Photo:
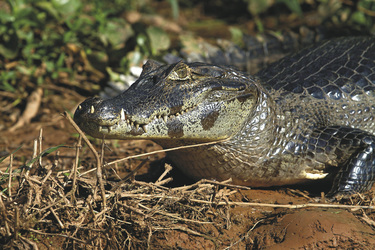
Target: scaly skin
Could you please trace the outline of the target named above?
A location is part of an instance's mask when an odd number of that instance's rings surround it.
[[[146,63],[141,76],[130,88],[117,97],[106,100],[91,98],[81,103],[74,116],[75,121],[89,135],[100,138],[137,139],[151,139],[165,147],[170,147],[228,139],[215,144],[173,151],[167,154],[173,163],[188,175],[196,179],[203,178],[222,180],[232,178],[234,183],[257,187],[262,187],[301,183],[334,175],[334,181],[330,194],[360,192],[370,189],[375,179],[375,46],[375,38],[353,38],[335,39],[301,51],[274,64],[254,76],[228,67],[196,63],[166,65],[162,66],[152,61]]]

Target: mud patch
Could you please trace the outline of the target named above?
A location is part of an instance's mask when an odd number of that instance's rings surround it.
[[[320,249],[329,247],[334,248],[345,246],[345,248],[358,248],[362,249],[365,246],[375,245],[374,230],[368,225],[366,225],[359,220],[351,213],[345,210],[333,209],[321,210],[323,209],[313,209],[315,210],[296,211],[295,213],[287,214],[265,225],[260,226],[254,230],[254,241],[257,248],[266,249],[276,248],[279,249],[296,249],[303,248],[312,249],[316,248]]]

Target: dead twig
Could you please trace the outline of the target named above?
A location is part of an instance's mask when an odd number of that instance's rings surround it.
[[[102,200],[104,209],[106,206],[106,198],[103,180],[102,173],[101,161],[99,156],[95,149],[83,132],[73,120],[67,112],[65,110],[64,115],[64,116],[76,130],[82,137],[85,142],[88,146],[93,154],[94,154],[97,164],[97,169],[96,173],[98,182],[100,187]]]
[[[5,206],[1,197],[0,198],[0,215],[2,219],[0,220],[4,222],[4,224],[6,231],[7,236],[11,236],[10,228],[9,227],[7,217],[7,211]]]
[[[233,179],[229,179],[222,182],[215,181],[211,180],[204,179],[200,180],[205,183],[207,183],[220,186],[231,188],[242,189],[247,190],[251,190],[251,188],[247,186],[238,185],[230,184],[228,183],[233,181],[231,180]]]
[[[79,135],[78,141],[76,145],[76,155],[72,170],[71,169],[71,173],[69,176],[70,178],[72,174],[73,175],[73,179],[71,195],[72,201],[74,205],[76,202],[75,196],[77,188],[77,175],[79,160],[80,150],[82,146],[82,137],[83,136]]]
[[[360,218],[369,225],[373,227],[375,227],[375,221],[369,218],[366,213],[365,214],[363,210],[363,216],[361,217]]]
[[[210,201],[191,198],[189,201],[198,203],[203,204],[217,205],[218,206],[223,205],[223,206],[227,205],[232,206],[244,206],[248,207],[252,206],[261,207],[282,208],[297,209],[310,207],[327,208],[333,208],[354,209],[375,209],[375,206],[352,205],[334,204],[317,204],[313,203],[309,204],[298,204],[294,205],[286,204],[273,204],[263,203],[241,202],[230,202],[232,201],[224,202],[214,202]],[[126,198],[149,199],[156,199],[161,198],[173,200],[179,200],[182,198],[178,196],[169,196],[154,194],[151,195],[147,194],[140,194],[120,193],[121,198]]]
[[[37,156],[38,141],[35,138],[33,146],[33,152],[32,159],[36,158]],[[31,163],[26,170],[25,176],[27,180],[28,176],[29,178],[29,173],[32,168],[33,164],[34,163]]]
[[[11,195],[12,191],[11,189],[12,185],[12,180],[13,164],[13,154],[11,154],[10,157],[9,169],[8,184],[8,195],[10,202],[12,199],[12,193]],[[0,198],[1,200],[1,196]]]
[[[176,147],[171,148],[167,149],[157,150],[150,152],[130,156],[120,159],[104,164],[104,168],[105,167],[121,162],[131,159],[138,158],[146,156],[148,156],[160,153],[173,151],[187,148],[191,148],[203,146],[216,144],[220,143],[225,142],[231,139],[231,137],[229,137],[229,138],[221,140],[210,142],[187,145]]]
[[[137,185],[145,187],[146,186],[152,188],[154,190],[161,190],[165,191],[170,189],[169,188],[159,185],[150,182],[150,183],[142,181],[134,180],[133,183]]]
[[[32,248],[30,249],[32,249],[38,250],[39,249],[36,243],[20,235],[19,238],[23,241],[30,245]]]
[[[246,186],[227,184],[233,181],[232,180],[231,178],[227,180],[221,182],[204,179],[202,179],[195,183],[190,185],[179,187],[173,188],[173,190],[178,191],[182,191],[192,189],[202,185],[203,184],[215,185],[219,186],[223,186],[233,188],[243,189],[247,190],[252,189]]]
[[[172,179],[174,178],[170,177],[168,178],[163,180],[156,183],[155,184],[159,186],[165,185],[166,184],[174,180]]]
[[[173,169],[171,165],[167,164],[164,165],[165,169],[165,170],[160,176],[155,183],[157,185],[161,185],[159,184],[168,173]]]
[[[44,129],[40,128],[38,140],[39,140],[39,154],[41,154],[43,150],[42,149],[42,138],[43,130]],[[39,160],[39,166],[42,166],[42,157],[40,157]]]
[[[61,229],[64,229],[65,227],[63,223],[61,221],[59,217],[55,211],[51,206],[50,208],[49,208],[52,213],[57,221]]]

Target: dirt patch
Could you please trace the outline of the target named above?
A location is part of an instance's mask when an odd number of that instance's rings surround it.
[[[345,248],[362,249],[366,246],[370,247],[375,244],[374,233],[373,229],[359,220],[351,213],[345,210],[331,209],[315,209],[311,210],[298,211],[280,217],[268,224],[261,226],[254,230],[254,240],[259,248],[265,249],[269,248],[288,249],[292,249],[307,248],[312,249],[316,248],[320,249],[329,247],[332,248],[341,248],[345,245]]]

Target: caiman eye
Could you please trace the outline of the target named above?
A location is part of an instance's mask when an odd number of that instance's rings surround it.
[[[190,71],[189,67],[185,64],[181,62],[179,62],[173,69],[169,75],[168,74],[168,79],[173,80],[182,81],[186,80],[190,78]]]
[[[172,74],[169,75],[169,79],[172,80],[178,80],[182,81],[183,80],[187,80],[189,78],[188,74],[188,70],[185,68],[180,68],[182,69],[178,69],[170,73]]]

